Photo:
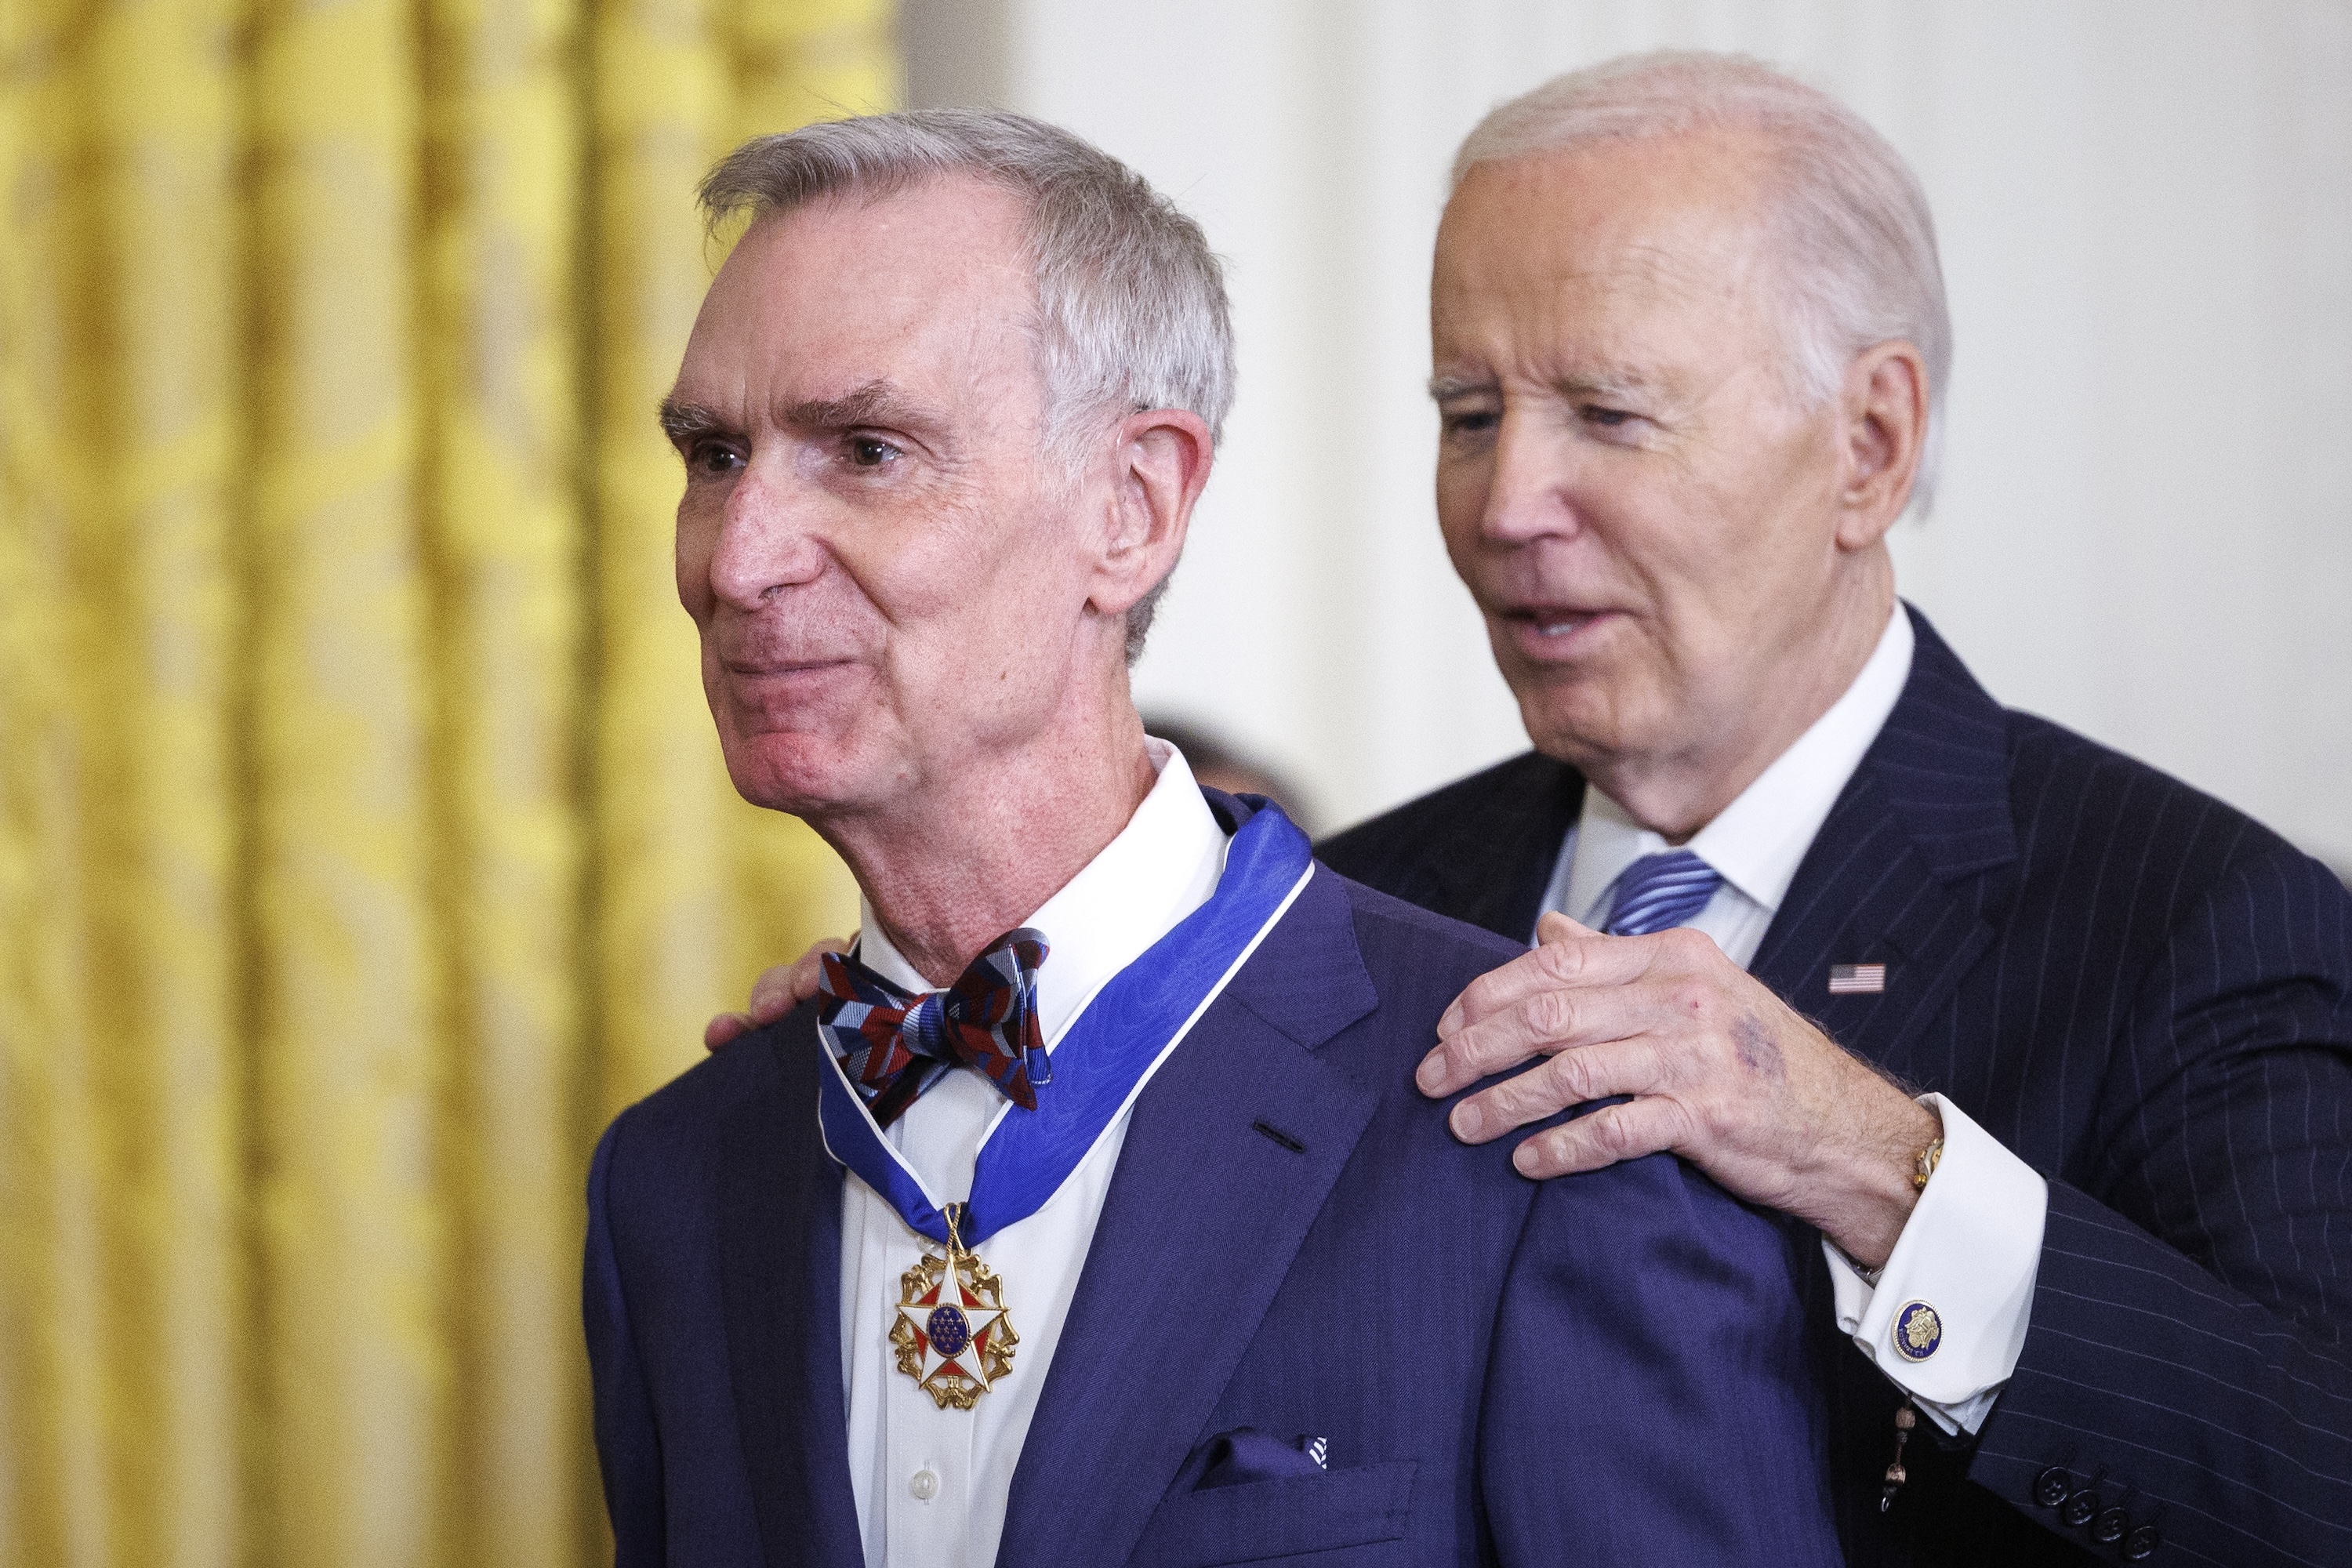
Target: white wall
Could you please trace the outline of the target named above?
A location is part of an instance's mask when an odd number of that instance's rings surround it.
[[[1444,166],[1457,140],[1490,104],[1573,65],[1661,44],[1746,48],[1836,90],[1882,128],[1919,170],[1938,216],[1958,339],[1944,496],[1935,519],[1900,531],[1900,581],[2003,700],[2048,714],[2189,778],[2342,863],[2352,863],[2352,6],[2344,0],[1366,0],[1349,6],[1283,0],[998,0],[1003,50],[984,79],[922,66],[925,16],[971,5],[913,0],[916,91],[997,100],[1069,125],[1136,164],[1199,216],[1231,264],[1244,364],[1241,399],[1192,545],[1138,681],[1144,702],[1215,721],[1305,778],[1328,823],[1352,819],[1521,747],[1522,732],[1432,522],[1424,289]]]

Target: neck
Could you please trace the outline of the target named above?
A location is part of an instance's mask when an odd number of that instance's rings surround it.
[[[1745,696],[1743,707],[1684,753],[1568,759],[1633,818],[1679,847],[1717,816],[1840,700],[1857,679],[1885,632],[1895,604],[1892,562],[1882,546],[1835,587],[1828,612],[1809,623],[1818,628],[1793,646],[1759,653],[1772,677]]]
[[[982,766],[949,769],[884,809],[814,823],[847,863],[889,940],[913,968],[935,985],[950,985],[987,944],[1024,921],[1090,862],[1123,830],[1157,780],[1132,705],[1121,701],[1096,713],[1074,716],[1010,753],[989,758]]]

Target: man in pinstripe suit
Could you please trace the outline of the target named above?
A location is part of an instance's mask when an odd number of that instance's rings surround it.
[[[2352,1269],[2352,903],[2324,868],[2218,801],[2049,723],[2000,708],[1895,589],[1884,534],[1926,484],[1950,342],[1930,217],[1900,157],[1835,101],[1748,61],[1650,56],[1562,79],[1491,113],[1459,155],[1432,284],[1440,523],[1538,749],[1338,837],[1321,853],[1347,876],[1538,946],[1464,993],[1419,1075],[1424,1093],[1466,1094],[1451,1112],[1457,1137],[1484,1143],[1580,1101],[1624,1098],[1522,1142],[1517,1168],[1548,1178],[1673,1148],[1738,1194],[1820,1230],[1814,1317],[1832,1397],[1841,1528],[1853,1561],[2352,1563],[2352,1387],[2339,1320]]]
[[[1442,415],[1437,508],[1451,556],[1480,606],[1537,749],[1337,837],[1320,853],[1349,877],[1538,947],[1463,994],[1420,1075],[1465,1142],[1487,1142],[1581,1100],[1602,1108],[1522,1141],[1517,1168],[1546,1180],[1671,1148],[1736,1193],[1820,1233],[1812,1317],[1832,1403],[1833,1480],[1845,1549],[1855,1563],[2352,1563],[2352,1383],[2340,1321],[2352,1281],[2352,899],[2323,868],[2240,813],[2054,725],[2000,708],[1895,588],[1885,531],[1929,489],[1950,340],[1931,218],[1900,156],[1835,101],[1748,61],[1647,56],[1562,79],[1493,112],[1458,156],[1433,279],[1433,390]],[[778,1014],[794,988],[782,969],[763,977],[752,1014]]]

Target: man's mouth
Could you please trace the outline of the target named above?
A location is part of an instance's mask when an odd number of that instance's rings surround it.
[[[1538,653],[1565,652],[1579,640],[1578,635],[1615,614],[1606,609],[1582,609],[1547,605],[1505,608],[1501,617],[1511,625],[1521,646]]]
[[[839,668],[854,661],[838,658],[735,658],[721,661],[730,674],[742,679],[775,679]]]
[[[1538,637],[1548,639],[1565,638],[1595,620],[1601,612],[1553,609],[1538,609],[1513,613],[1513,618],[1520,620]]]

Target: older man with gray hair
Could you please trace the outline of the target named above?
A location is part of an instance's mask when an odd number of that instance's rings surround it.
[[[1628,1162],[1578,1184],[1528,1183],[1502,1147],[1464,1148],[1412,1078],[1449,1000],[1517,945],[1344,881],[1270,803],[1198,788],[1181,754],[1143,734],[1126,675],[1208,475],[1233,377],[1224,293],[1200,229],[1125,168],[1066,132],[1008,114],[938,112],[856,119],[748,143],[709,176],[708,207],[752,217],[708,293],[662,418],[686,465],[676,563],[731,777],[747,799],[808,819],[852,867],[866,901],[856,950],[826,956],[816,996],[621,1115],[600,1145],[590,1181],[586,1304],[599,1451],[621,1563],[876,1565],[1318,1563],[1834,1563],[1816,1379],[1804,1342],[1798,1253],[1779,1226],[1671,1155]]]
[[[1885,532],[1929,488],[1952,347],[1932,222],[1918,184],[1885,140],[1835,100],[1751,59],[1665,54],[1566,75],[1490,113],[1462,146],[1438,242],[1431,298],[1440,524],[1537,749],[1341,836],[1323,848],[1334,868],[1407,900],[1538,946],[1464,993],[1420,1075],[1436,1097],[1537,1059],[1454,1106],[1456,1135],[1483,1145],[1580,1100],[1615,1102],[1517,1142],[1517,1168],[1548,1178],[1670,1149],[1818,1233],[1811,1319],[1834,1376],[1832,1466],[1845,1547],[1855,1563],[2352,1563],[2352,1389],[2343,1331],[2352,1265],[2352,900],[2323,867],[2221,803],[2048,722],[2000,708],[1895,589]]]

